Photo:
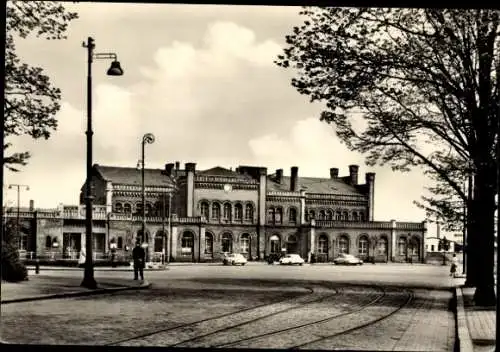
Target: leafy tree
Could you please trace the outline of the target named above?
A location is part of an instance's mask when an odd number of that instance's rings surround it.
[[[4,120],[4,129],[5,137],[11,136],[28,135],[36,139],[41,137],[48,139],[52,131],[57,129],[57,122],[55,115],[60,108],[61,91],[50,83],[49,77],[45,75],[42,68],[34,67],[22,62],[16,52],[15,39],[23,39],[31,35],[51,40],[65,38],[64,34],[70,21],[77,18],[77,13],[67,12],[61,3],[52,1],[7,1],[6,10],[5,77]],[[4,157],[4,166],[13,171],[19,171],[18,166],[26,165],[31,153],[26,152],[13,153]],[[4,151],[13,145],[10,143],[4,143]]]
[[[15,282],[27,280],[28,276],[26,267],[21,261],[19,257],[18,246],[19,234],[16,223],[17,222],[11,220],[3,224],[4,228],[4,236],[2,236],[1,259],[1,278],[6,281]]]
[[[493,275],[493,230],[494,196],[496,192],[496,155],[495,151],[500,97],[499,10],[481,10],[350,8],[306,8],[301,12],[307,19],[286,38],[288,46],[275,62],[280,66],[297,70],[291,84],[301,93],[310,97],[311,102],[324,102],[325,106],[320,119],[335,125],[338,137],[352,150],[365,153],[367,165],[389,165],[394,169],[405,172],[417,167],[430,174],[464,201],[466,196],[460,184],[467,166],[471,162],[476,184],[470,215],[474,220],[474,232],[469,234],[469,259],[473,265],[468,272],[476,287],[474,300],[479,305],[490,305],[495,303]]]

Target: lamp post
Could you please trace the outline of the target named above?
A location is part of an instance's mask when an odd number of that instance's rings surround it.
[[[145,189],[145,145],[154,143],[155,139],[154,135],[151,133],[147,133],[143,135],[141,144],[142,148],[141,161],[141,167],[142,201],[142,241],[145,242],[146,238],[146,210],[145,212],[146,207],[145,194],[146,194]],[[145,257],[148,257],[147,252]]]
[[[172,192],[177,190],[176,181],[175,177],[170,177],[171,180],[173,184],[173,188],[169,193],[169,201],[168,212],[169,210],[168,217],[168,242],[167,259],[167,263],[169,262],[172,251],[172,223],[171,219],[172,215]]]
[[[20,227],[20,192],[23,187],[27,191],[29,191],[29,187],[28,185],[18,184],[10,184],[8,188],[10,189],[17,188],[17,205],[16,226],[16,230],[18,237],[18,250],[22,249],[21,248],[22,242]]]
[[[119,76],[123,75],[123,71],[120,66],[120,64],[117,60],[117,55],[113,53],[94,53],[95,43],[93,38],[88,37],[87,42],[83,42],[82,46],[87,49],[88,66],[87,67],[88,72],[87,79],[87,129],[86,133],[87,139],[86,181],[85,188],[85,197],[86,215],[85,219],[86,227],[86,256],[84,273],[84,277],[81,286],[91,289],[97,288],[97,284],[94,277],[93,265],[92,240],[92,210],[93,197],[91,193],[92,161],[92,137],[93,133],[92,128],[92,64],[94,59],[113,59],[110,67],[107,72],[107,75],[114,76]]]

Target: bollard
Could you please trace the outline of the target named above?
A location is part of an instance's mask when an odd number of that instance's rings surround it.
[[[39,260],[37,259],[36,258],[35,267],[35,273],[38,274],[39,274],[39,270],[40,268],[39,264]]]

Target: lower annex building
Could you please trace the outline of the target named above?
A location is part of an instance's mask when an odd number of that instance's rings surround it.
[[[425,255],[425,238],[427,226],[425,222],[380,222],[373,219],[374,207],[375,173],[366,173],[363,182],[359,182],[358,165],[350,165],[348,176],[339,176],[339,168],[330,168],[330,178],[300,177],[297,167],[291,167],[291,176],[284,176],[281,168],[270,174],[264,167],[240,166],[234,171],[219,166],[206,170],[196,170],[196,163],[186,163],[183,170],[178,162],[166,164],[164,169],[145,169],[145,194],[146,233],[142,234],[142,184],[141,171],[136,168],[94,165],[91,180],[94,199],[93,220],[93,246],[96,259],[107,257],[112,243],[118,257],[129,258],[136,239],[147,244],[148,261],[160,258],[165,252],[169,260],[194,262],[219,261],[225,252],[241,253],[251,260],[263,259],[272,253],[297,253],[307,260],[313,253],[318,262],[332,261],[339,253],[351,253],[365,260],[405,262],[423,262]],[[20,212],[22,234],[20,242],[20,252],[27,256],[77,259],[81,249],[85,247],[85,211],[83,185],[79,206],[60,206],[56,209],[34,209],[33,204]],[[6,218],[16,218],[16,208],[6,211]]]

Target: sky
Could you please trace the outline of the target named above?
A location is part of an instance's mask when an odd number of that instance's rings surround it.
[[[48,140],[34,140],[25,136],[8,139],[18,151],[31,151],[32,158],[19,174],[6,170],[4,182],[4,203],[16,205],[16,191],[7,189],[6,185],[12,183],[29,185],[30,189],[21,193],[21,206],[26,206],[31,198],[38,208],[53,208],[61,203],[69,205],[77,204],[86,172],[86,49],[81,46],[88,36],[95,38],[96,52],[115,52],[125,73],[120,77],[106,76],[110,61],[97,59],[93,65],[93,162],[98,164],[135,167],[140,157],[140,144],[142,135],[149,132],[155,134],[155,143],[146,146],[146,167],[159,168],[170,162],[195,162],[197,170],[218,166],[235,168],[240,165],[267,166],[269,174],[280,168],[289,176],[291,166],[299,166],[299,176],[329,177],[329,168],[340,168],[340,176],[348,176],[348,164],[360,165],[360,181],[364,181],[364,172],[375,172],[375,221],[423,221],[426,214],[412,203],[423,195],[428,181],[419,170],[406,173],[393,172],[390,167],[366,167],[365,156],[348,150],[335,135],[334,126],[319,121],[321,105],[309,103],[308,97],[299,94],[289,83],[295,72],[278,67],[273,61],[285,46],[285,36],[304,20],[299,14],[300,7],[115,3],[68,3],[66,7],[79,13],[79,18],[70,23],[66,40],[54,41],[32,38],[16,41],[18,54],[28,64],[42,67],[54,85],[62,90],[62,106],[57,116],[60,125]]]

